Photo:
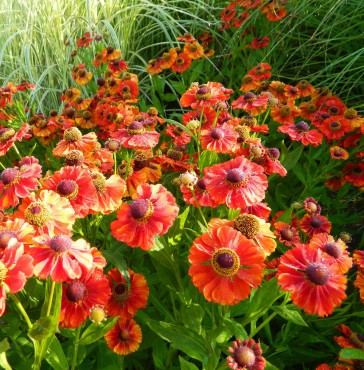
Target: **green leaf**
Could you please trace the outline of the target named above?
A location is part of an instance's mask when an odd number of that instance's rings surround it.
[[[192,358],[196,359],[203,362],[209,357],[209,353],[205,347],[203,341],[196,334],[192,332],[188,329],[175,325],[160,321],[157,321],[149,319],[147,322],[148,326],[157,334],[162,338],[166,340],[171,343],[172,347],[182,351]]]
[[[116,267],[119,271],[126,279],[129,284],[129,274],[127,271],[127,265],[125,260],[124,257],[120,251],[121,250],[113,251],[107,250],[109,251],[107,251],[103,250],[102,253],[106,260]]]
[[[170,83],[173,88],[177,93],[181,95],[185,93],[187,89],[184,83],[177,81],[170,81]]]
[[[111,320],[111,321],[104,325],[95,323],[90,324],[87,328],[83,333],[79,341],[80,346],[81,345],[87,345],[95,342],[103,337],[115,324],[118,318],[116,317]]]
[[[201,329],[201,323],[204,315],[204,311],[202,307],[198,304],[192,304],[194,303],[181,307],[181,315],[184,326],[197,332],[200,333]]]
[[[58,317],[50,316],[45,316],[47,317],[42,317],[35,322],[28,332],[29,337],[30,337],[35,340],[39,341],[44,339],[54,334],[57,329],[58,325]]]
[[[299,312],[295,310],[291,310],[287,307],[279,306],[273,306],[272,309],[276,312],[283,318],[288,321],[292,322],[297,325],[304,326],[308,326],[306,322],[304,321]]]
[[[179,357],[180,365],[180,369],[183,370],[198,370],[199,368],[195,365],[194,364],[189,362],[185,360],[180,356]]]
[[[168,232],[166,236],[167,236],[168,244],[171,245],[175,245],[181,240],[182,234],[184,230],[184,226],[190,210],[190,209],[189,205],[176,219]]]
[[[287,153],[287,156],[282,160],[282,164],[286,169],[287,171],[291,170],[295,166],[299,159],[301,155],[304,148],[304,145],[300,145],[300,146],[296,148],[291,152]]]
[[[175,101],[178,99],[178,96],[174,94],[170,93],[165,93],[167,94],[161,94],[161,96],[163,100],[168,102]]]
[[[356,348],[343,348],[339,353],[339,357],[346,359],[353,359],[360,360],[364,360],[364,351]]]
[[[266,365],[265,370],[279,370],[278,368],[270,363],[266,360]]]
[[[6,338],[0,342],[0,353],[6,352],[10,347],[9,343],[8,342],[7,338]]]
[[[56,337],[54,337],[45,355],[45,358],[47,362],[51,365],[52,369],[59,370],[69,369],[69,365],[66,356],[63,351],[62,347],[59,341]]]
[[[230,338],[234,336],[238,338],[243,339],[248,338],[248,335],[245,330],[243,326],[235,321],[228,318],[222,318],[221,323],[218,327],[208,332],[209,336],[215,339],[216,343],[223,343],[227,342]]]

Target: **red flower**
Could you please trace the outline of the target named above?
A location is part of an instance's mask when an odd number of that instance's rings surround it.
[[[62,197],[67,198],[70,202],[75,211],[76,217],[83,218],[89,213],[89,209],[96,203],[96,190],[91,177],[88,171],[79,167],[72,167],[68,166],[63,168],[59,171],[56,171],[52,176],[42,183],[42,188],[55,191]]]
[[[33,275],[33,260],[31,256],[24,254],[24,248],[21,243],[17,242],[15,238],[11,238],[8,245],[3,252],[0,259],[0,274],[1,278],[0,295],[0,317],[4,314],[6,306],[5,299],[6,301],[7,292],[16,293],[23,289],[27,279]]]
[[[182,185],[181,183],[180,187],[181,193],[182,191],[183,198],[187,204],[190,204],[197,207],[196,199],[199,206],[208,207],[217,207],[219,204],[211,197],[210,193],[207,189],[207,185],[210,180],[204,178],[200,178],[193,187],[193,192],[191,191],[191,187]]]
[[[331,159],[338,160],[345,160],[349,158],[349,153],[344,149],[338,146],[334,146],[329,149]]]
[[[269,64],[265,63],[261,63],[251,69],[248,73],[248,75],[252,76],[255,80],[261,81],[269,79],[270,75],[271,77],[271,71],[270,73],[271,67]]]
[[[128,282],[126,279],[119,271],[116,267],[108,272],[107,277],[111,291],[111,296],[106,308],[108,315],[112,317],[118,316],[122,319],[130,319],[134,317],[138,309],[145,308],[146,306],[149,294],[149,289],[144,276],[136,273],[129,269],[128,270],[129,277]]]
[[[242,109],[246,111],[250,115],[255,116],[265,112],[268,106],[268,100],[269,96],[266,94],[261,95],[257,95],[251,92],[247,92],[246,94],[240,97],[236,100],[231,103],[232,109]]]
[[[324,135],[327,140],[337,140],[344,136],[347,133],[351,131],[351,127],[350,122],[343,117],[341,116],[335,116],[327,118],[326,118],[319,127],[319,129]]]
[[[257,288],[262,281],[264,265],[264,254],[258,250],[254,244],[237,231],[229,227],[223,226],[211,229],[194,240],[188,259],[191,264],[189,271],[193,283],[208,301],[226,305],[233,305],[248,297],[252,288]]]
[[[100,305],[104,306],[107,302],[111,293],[107,279],[101,270],[97,269],[92,269],[87,271],[83,271],[81,277],[75,280],[70,280],[62,285],[62,295],[61,310],[59,319],[61,328],[76,328],[82,324],[90,314],[90,309],[96,305]]]
[[[185,131],[179,127],[175,125],[169,124],[167,124],[167,128],[164,132],[164,134],[174,139],[174,143],[176,146],[180,146],[188,144],[191,140],[191,136]]]
[[[257,50],[257,49],[261,49],[265,47],[269,44],[270,40],[269,37],[265,36],[261,37],[255,37],[252,42],[251,45],[252,49]]]
[[[106,333],[104,337],[106,341],[107,346],[113,351],[117,354],[124,356],[129,354],[138,350],[140,344],[142,340],[142,334],[140,326],[133,320],[126,320],[119,318],[116,324],[110,331]]]
[[[277,131],[282,132],[288,134],[291,140],[296,141],[300,141],[303,145],[307,145],[311,144],[315,147],[321,144],[323,137],[317,130],[310,130],[309,126],[306,122],[302,121],[295,124],[289,122],[285,122],[284,125],[278,127]]]
[[[228,367],[235,370],[262,370],[265,368],[266,364],[264,357],[262,355],[262,350],[259,343],[255,343],[253,339],[244,340],[243,343],[239,338],[233,342],[233,346],[228,349],[232,356],[227,357]]]
[[[329,315],[333,312],[334,308],[341,305],[342,301],[346,296],[345,292],[347,279],[339,270],[337,265],[332,260],[324,256],[322,250],[305,245],[300,245],[288,251],[281,257],[277,275],[279,284],[283,290],[291,292],[291,297],[294,304],[304,309],[307,314],[316,314],[321,317]]]
[[[85,47],[90,45],[94,38],[93,37],[93,33],[91,34],[90,32],[86,32],[79,40],[78,38],[77,45],[79,47]]]
[[[280,222],[276,222],[274,225],[275,230],[274,232],[275,234],[278,238],[279,242],[287,246],[294,246],[298,243],[300,243],[300,238],[298,233],[296,229],[288,224],[286,223]]]
[[[23,138],[27,139],[30,138],[30,135],[26,133],[28,132],[30,127],[26,124],[23,124],[19,130],[20,131],[14,132],[16,131],[12,128],[1,128],[0,131],[0,156],[4,156],[13,145],[15,141],[22,141]]]
[[[207,189],[210,193],[212,198],[220,204],[225,204],[229,207],[235,209],[250,206],[263,200],[265,196],[265,191],[268,186],[267,178],[262,167],[250,161],[244,157],[241,156],[224,163],[214,165],[204,169],[205,178],[208,180]]]
[[[58,234],[69,234],[72,230],[73,225],[75,221],[75,213],[68,199],[62,197],[54,191],[48,190],[43,190],[38,194],[36,195],[32,192],[30,196],[23,199],[22,203],[14,214],[15,217],[22,218],[34,227],[38,235],[41,234],[47,234],[51,236]]]
[[[316,214],[314,215],[306,214],[300,221],[300,227],[307,235],[311,237],[315,235],[315,234],[326,233],[330,233],[331,229],[331,224],[327,218],[321,215]]]
[[[332,236],[326,233],[318,234],[313,236],[309,243],[310,247],[319,248],[326,253],[332,257],[338,265],[341,272],[346,273],[351,268],[353,263],[351,258],[348,253],[346,244],[340,239],[336,241]]]
[[[28,249],[28,254],[34,257],[34,274],[41,279],[46,279],[49,275],[54,282],[64,282],[70,279],[75,279],[81,277],[81,266],[87,269],[91,269],[93,260],[89,245],[85,240],[81,239],[74,241],[67,235],[59,234],[51,238],[47,235],[40,236],[33,239],[35,246]]]
[[[349,182],[355,186],[358,187],[364,186],[364,163],[352,163],[350,164],[349,164],[343,168],[344,176],[344,180],[348,181]]]
[[[201,130],[200,136],[201,144],[202,149],[213,151],[217,153],[226,153],[230,152],[237,143],[238,135],[233,126],[225,122],[223,125],[204,130]]]
[[[221,102],[229,99],[229,95],[226,93],[226,89],[220,83],[212,82],[207,82],[206,84],[200,85],[195,83],[181,96],[180,101],[182,107],[190,107],[194,109],[205,107],[212,107],[219,102]]]
[[[138,186],[137,193],[133,195],[134,200],[132,204],[123,203],[120,208],[117,214],[117,219],[111,223],[111,230],[112,234],[117,240],[122,241],[132,247],[139,247],[145,250],[149,250],[153,247],[156,235],[164,235],[172,225],[178,214],[179,209],[172,194],[160,184],[155,185],[143,184]]]
[[[181,73],[185,71],[190,67],[192,60],[186,53],[182,52],[180,53],[179,53],[175,61],[171,66],[170,68],[175,72],[177,72]]]
[[[42,170],[38,160],[34,157],[25,157],[19,162],[19,166],[5,169],[1,174],[0,179],[0,195],[4,189],[4,191],[0,198],[0,208],[5,209],[16,206],[19,202],[20,199],[30,195],[30,192],[35,190],[39,185],[38,179],[42,176],[41,170]]]

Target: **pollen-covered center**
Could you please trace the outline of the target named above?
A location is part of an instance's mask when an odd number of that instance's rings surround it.
[[[6,266],[5,266],[3,262],[0,261],[0,284],[6,279],[8,270]]]
[[[17,239],[16,233],[10,230],[8,230],[0,232],[0,249],[5,249],[8,245],[9,242],[11,238],[15,238]]]
[[[106,187],[106,180],[104,176],[100,173],[96,172],[94,172],[90,174],[94,185],[98,193],[103,193]]]
[[[253,350],[246,346],[242,346],[244,347],[237,347],[234,353],[234,358],[237,364],[242,368],[250,369],[255,363],[256,358]]]
[[[312,263],[307,267],[305,272],[307,277],[310,281],[316,285],[323,285],[327,283],[330,277],[330,273],[328,269],[324,264],[320,263]]]
[[[7,142],[10,139],[14,136],[15,136],[15,130],[11,128],[4,128],[0,130],[0,142],[3,143]]]
[[[294,236],[294,234],[291,229],[287,228],[283,228],[285,229],[280,230],[280,234],[281,238],[288,241],[292,240],[292,239]]]
[[[77,302],[82,300],[86,298],[88,293],[86,287],[82,282],[78,281],[73,281],[67,286],[66,291],[66,295],[68,299],[72,302]]]
[[[222,276],[231,277],[235,275],[238,271],[240,267],[240,261],[239,257],[236,252],[230,249],[226,248],[221,248],[216,250],[213,255],[211,261],[212,266],[215,272]]]
[[[153,214],[154,208],[153,204],[152,203],[149,199],[138,199],[133,202],[130,206],[130,213],[133,218],[140,221],[145,220],[146,220]]]
[[[243,234],[246,238],[251,239],[255,237],[258,233],[260,228],[259,221],[254,215],[246,214],[244,214],[237,217],[234,222],[234,228]]]
[[[129,330],[128,330],[124,328],[120,330],[119,338],[123,341],[128,341],[129,337],[130,339],[130,334]]]
[[[133,135],[137,134],[141,134],[145,133],[145,129],[142,123],[142,122],[137,121],[133,121],[128,127],[127,130],[128,134]]]
[[[14,168],[6,168],[1,174],[1,180],[5,186],[11,184],[16,178],[19,172],[18,169]]]
[[[195,94],[196,99],[199,100],[206,100],[210,99],[212,94],[211,95],[211,90],[208,86],[204,85],[200,85],[198,89]]]
[[[82,138],[82,134],[80,130],[79,129],[75,127],[73,127],[66,129],[64,132],[64,134],[63,138],[68,142],[72,142],[80,140]]]
[[[298,122],[295,126],[295,127],[297,131],[302,133],[303,132],[308,132],[310,128],[308,124],[305,121],[302,121]]]
[[[174,149],[169,149],[167,152],[167,156],[172,159],[177,160],[181,160],[183,156],[183,154],[180,150]]]
[[[61,180],[57,186],[57,192],[62,196],[72,200],[75,199],[78,193],[79,187],[77,183],[75,181],[71,180]]]
[[[107,314],[107,313],[103,306],[101,305],[95,305],[90,309],[90,313],[89,317],[91,321],[97,324],[99,324],[103,321],[106,320]]]
[[[217,140],[218,140],[222,139],[225,135],[224,131],[222,130],[224,129],[218,128],[213,128],[210,133],[211,138]]]
[[[251,92],[247,92],[244,96],[244,101],[251,102],[255,101],[257,97],[256,96],[255,94]]]
[[[128,299],[130,291],[126,283],[120,282],[118,282],[112,289],[112,293],[114,297],[119,303],[123,303]]]
[[[24,215],[25,213],[25,220],[32,225],[37,227],[41,227],[45,226],[47,222],[51,219],[51,216],[49,212],[44,206],[41,202],[32,202],[26,209]]]
[[[335,131],[340,130],[341,126],[341,123],[337,121],[333,121],[335,122],[331,122],[329,125],[329,129],[333,131]]]
[[[72,244],[72,240],[69,236],[61,234],[62,235],[57,235],[53,237],[50,241],[50,247],[53,251],[61,253],[67,251],[71,248]]]
[[[226,181],[232,185],[237,186],[247,182],[246,174],[240,169],[231,169],[233,170],[229,170],[226,175]]]
[[[65,162],[67,166],[80,166],[84,161],[84,157],[82,152],[78,150],[71,150],[66,156],[66,160]]]
[[[325,244],[324,248],[325,252],[334,257],[335,258],[339,258],[342,254],[342,249],[339,244],[335,242],[333,242]]]

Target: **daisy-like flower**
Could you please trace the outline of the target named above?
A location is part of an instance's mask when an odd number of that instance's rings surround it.
[[[180,101],[182,107],[190,107],[194,109],[205,107],[212,107],[219,102],[221,102],[230,99],[225,93],[225,88],[219,83],[212,82],[208,82],[205,84],[200,85],[197,83],[193,83],[191,87],[181,96]]]
[[[312,215],[310,214],[306,214],[300,221],[300,228],[310,237],[314,236],[314,235],[322,233],[327,233],[329,234],[331,230],[331,224],[329,220],[325,217],[321,215],[317,214]]]
[[[233,305],[248,297],[252,288],[257,288],[260,284],[263,277],[264,261],[264,254],[257,248],[255,244],[243,236],[242,234],[230,227],[224,226],[220,227],[214,227],[194,240],[188,259],[191,264],[189,271],[193,283],[208,301],[226,305]]]
[[[3,250],[8,247],[10,241],[13,237],[19,242],[23,244],[26,252],[28,245],[33,243],[33,238],[35,235],[35,231],[33,227],[23,219],[11,218],[0,223],[0,256]]]
[[[0,208],[5,209],[16,206],[19,202],[20,199],[30,195],[30,192],[35,190],[40,185],[38,180],[42,175],[41,171],[42,169],[38,160],[34,157],[25,157],[20,161],[18,166],[11,168],[4,169],[0,176],[0,194],[2,193],[0,200]]]
[[[344,167],[343,169],[344,175],[344,179],[352,184],[357,187],[361,187],[364,186],[364,163],[363,163],[357,162],[359,163],[351,163]]]
[[[98,172],[91,172],[91,177],[94,185],[96,189],[96,203],[90,207],[90,213],[99,213],[108,214],[114,211],[119,207],[122,202],[122,198],[126,190],[126,185],[124,180],[120,176],[115,174],[106,179],[102,173]]]
[[[85,85],[90,81],[91,81],[93,75],[92,72],[87,71],[83,68],[79,68],[76,72],[73,73],[74,79],[76,83],[76,84],[81,86]]]
[[[27,124],[23,124],[20,129],[16,132],[13,128],[8,128],[6,127],[0,128],[0,156],[4,156],[13,145],[15,141],[20,141],[24,138],[26,139],[30,137],[28,133],[30,126]]]
[[[244,75],[242,79],[242,83],[240,89],[239,89],[240,91],[245,93],[250,91],[252,90],[256,90],[259,84],[259,80],[253,78],[253,76],[248,75]]]
[[[146,68],[146,72],[150,73],[151,74],[158,74],[162,72],[163,71],[162,64],[162,59],[160,58],[155,58],[157,59],[152,59],[148,61]],[[184,61],[183,57],[182,59],[181,57],[181,65],[183,65]],[[191,61],[190,57],[189,60]]]
[[[175,62],[177,58],[177,51],[173,48],[172,48],[168,51],[170,52],[163,53],[162,57],[161,58],[161,63],[160,65],[162,69],[167,69],[171,67]]]
[[[102,49],[101,54],[101,62],[104,63],[113,61],[121,57],[121,53],[120,49],[115,49],[111,46],[107,46],[109,47]]]
[[[286,121],[293,125],[294,119],[295,119],[300,115],[300,111],[299,108],[292,104],[281,104],[280,106],[272,108],[270,113],[273,120],[278,123],[282,124],[286,124]]]
[[[278,283],[282,289],[291,293],[293,304],[297,305],[309,314],[316,314],[321,317],[328,316],[333,312],[334,308],[340,306],[342,302],[346,297],[345,293],[347,280],[346,276],[340,272],[338,266],[332,259],[328,259],[324,254],[321,249],[311,247],[307,245],[299,245],[288,251],[281,257],[277,273]]]
[[[265,48],[269,43],[270,42],[270,38],[266,36],[262,36],[264,37],[255,37],[252,42],[251,45],[252,49],[256,50],[259,49]]]
[[[54,191],[48,190],[42,190],[36,195],[32,192],[29,197],[24,198],[18,209],[14,214],[15,217],[22,218],[27,222],[33,226],[37,234],[48,234],[51,236],[58,234],[69,234],[72,230],[73,225],[75,221],[75,212],[68,199],[62,197]]]
[[[251,69],[248,73],[248,75],[252,76],[253,78],[258,80],[260,81],[267,80],[270,78],[271,74],[271,66],[267,63],[261,63]]]
[[[346,273],[353,265],[352,259],[349,255],[346,244],[340,239],[335,240],[334,237],[326,233],[317,234],[312,237],[309,243],[309,245],[313,247],[318,248],[325,252],[333,258],[338,265],[342,273]]]
[[[246,94],[240,97],[236,100],[231,103],[232,109],[242,109],[246,111],[250,115],[255,116],[265,112],[268,106],[268,100],[269,96],[266,94],[261,95],[257,95],[251,92],[247,92]]]
[[[58,282],[64,282],[70,279],[75,279],[80,277],[82,272],[81,266],[87,269],[91,269],[93,261],[93,258],[90,250],[90,246],[85,240],[81,239],[74,241],[67,235],[59,234],[51,238],[47,235],[44,235],[34,238],[34,246],[28,249],[28,254],[34,257],[34,274],[41,279],[46,279],[49,275],[53,281]]]
[[[107,345],[112,351],[119,355],[125,356],[129,354],[138,350],[139,346],[142,341],[142,332],[140,326],[133,320],[126,320],[119,318],[115,325],[111,330],[106,333],[104,337]]]
[[[208,180],[207,189],[210,193],[213,199],[220,204],[225,204],[232,209],[243,208],[253,205],[263,200],[265,196],[265,191],[268,185],[267,178],[264,173],[264,168],[248,160],[247,158],[240,156],[224,163],[214,165],[204,169],[205,178]]]
[[[208,207],[217,207],[219,204],[211,198],[211,196],[207,188],[207,183],[210,181],[204,178],[199,178],[193,186],[191,191],[191,186],[187,186],[183,184],[180,184],[180,189],[182,193],[184,199],[186,203],[197,207],[197,201],[199,206]]]
[[[107,277],[111,291],[110,299],[106,307],[109,316],[113,317],[118,316],[123,319],[130,319],[134,317],[138,309],[146,308],[146,306],[149,294],[149,289],[145,277],[132,271],[133,270],[128,269],[129,279],[129,284],[125,277],[121,274],[116,267],[108,272]]]
[[[354,286],[359,289],[360,298],[362,303],[364,303],[364,270],[359,269],[358,273],[354,282]]]
[[[228,349],[231,355],[227,359],[228,367],[235,370],[262,370],[265,368],[266,364],[264,357],[262,355],[262,350],[259,343],[257,343],[252,339],[242,341],[239,339],[233,342],[233,347],[229,347]]]
[[[331,159],[338,160],[345,160],[349,158],[349,153],[344,149],[338,146],[334,146],[329,149]]]
[[[87,271],[84,269],[80,277],[74,280],[68,280],[62,287],[62,296],[61,309],[59,321],[62,328],[75,328],[81,325],[86,320],[90,313],[91,308],[97,305],[105,306],[109,298],[111,293],[107,279],[102,270],[96,269],[91,269]]]
[[[33,274],[33,260],[31,256],[24,254],[24,249],[23,244],[19,243],[15,238],[11,238],[7,247],[3,252],[0,259],[0,317],[5,313],[7,292],[16,293],[22,290],[28,278],[30,278]]]
[[[117,213],[117,219],[111,223],[111,231],[113,236],[118,240],[123,242],[132,247],[139,247],[145,250],[149,250],[153,247],[156,235],[164,235],[172,225],[178,214],[179,209],[173,196],[169,191],[160,184],[153,185],[147,184],[138,185],[137,191],[133,196],[134,201],[131,204],[123,203]]]
[[[319,127],[319,129],[323,134],[327,140],[337,140],[344,136],[347,133],[351,131],[351,125],[349,121],[347,120],[342,116],[331,116],[333,117],[326,118]]]
[[[202,58],[204,54],[204,50],[202,46],[196,41],[192,42],[189,42],[185,44],[183,51],[185,53],[192,59],[198,59]]]
[[[133,121],[128,127],[127,129],[120,129],[113,133],[111,133],[111,137],[119,140],[121,145],[126,148],[147,149],[152,148],[156,146],[159,140],[160,134],[155,131],[147,131],[145,127],[142,122],[137,121]]]
[[[191,66],[192,60],[186,53],[182,52],[180,53],[178,53],[177,57],[174,62],[171,66],[171,70],[175,72],[182,73],[188,69]]]
[[[85,154],[94,150],[97,143],[97,138],[94,132],[87,133],[89,134],[82,135],[81,131],[75,127],[72,127],[65,130],[63,136],[63,140],[57,143],[56,147],[54,148],[52,152],[55,157],[64,157],[72,150],[79,150]]]
[[[312,215],[319,214],[321,213],[321,207],[317,201],[314,198],[310,197],[305,199],[304,200],[302,204],[306,212]]]
[[[236,144],[238,139],[239,135],[235,130],[234,126],[227,123],[222,124],[224,125],[211,128],[206,130],[202,130],[200,135],[201,145],[202,149],[213,151],[217,153],[227,153],[231,151]]]
[[[278,127],[277,131],[282,132],[289,135],[290,139],[294,141],[300,141],[304,146],[311,144],[315,147],[319,146],[322,143],[323,135],[316,130],[310,130],[308,123],[301,121],[295,124],[289,122],[285,122],[284,125]]]
[[[81,218],[85,217],[89,213],[89,209],[96,203],[96,189],[88,170],[77,167],[67,166],[58,171],[57,171],[41,184],[43,189],[52,190],[56,192],[62,197],[67,198],[70,202],[75,211],[75,216]]]
[[[298,233],[295,227],[289,225],[289,224],[282,222],[276,222],[275,224],[274,222],[274,227],[275,231],[274,232],[280,242],[285,245],[290,247],[294,246],[298,243],[300,243],[300,238]]]

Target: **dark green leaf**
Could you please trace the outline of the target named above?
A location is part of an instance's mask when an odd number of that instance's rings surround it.
[[[55,336],[49,346],[48,350],[45,355],[45,358],[47,362],[51,365],[52,369],[59,370],[64,370],[69,368],[69,365],[66,357],[63,351],[62,347],[60,343],[56,337]]]
[[[283,318],[288,321],[295,323],[297,325],[304,326],[308,326],[306,322],[303,319],[298,311],[294,310],[290,310],[289,308],[281,306],[273,306],[272,309],[276,312]]]
[[[300,145],[300,146],[296,148],[292,151],[286,154],[288,155],[283,159],[282,164],[286,169],[288,171],[292,169],[295,166],[299,159],[301,155],[304,148],[304,145]]]
[[[111,320],[111,321],[104,325],[103,324],[99,324],[93,323],[90,325],[88,327],[83,333],[79,341],[80,346],[81,345],[86,345],[95,342],[103,337],[115,324],[117,320],[117,316]]]
[[[33,324],[32,328],[29,329],[28,334],[32,339],[39,341],[51,336],[55,333],[58,326],[58,317],[50,316],[46,316],[48,317],[42,317]]]
[[[183,370],[198,370],[199,368],[195,365],[192,363],[185,360],[180,356],[179,355],[180,367],[181,365],[180,369]]]
[[[185,93],[187,89],[187,88],[184,83],[177,81],[170,81],[171,86],[172,86],[177,93],[181,95]]]

